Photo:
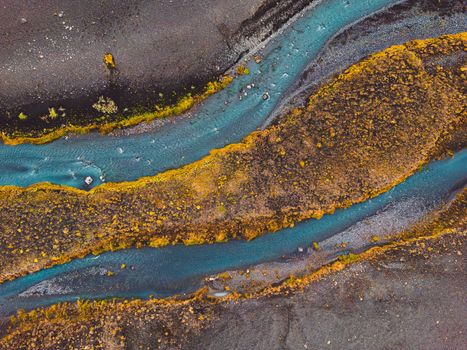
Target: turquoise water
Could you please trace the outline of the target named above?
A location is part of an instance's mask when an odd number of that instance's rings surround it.
[[[414,198],[422,202],[429,207],[433,207],[443,199],[447,198],[453,191],[465,185],[467,178],[467,149],[452,158],[433,163],[389,191],[373,199],[325,216],[320,220],[308,220],[273,234],[269,234],[252,241],[232,241],[220,244],[191,246],[176,245],[158,249],[149,248],[137,249],[130,249],[102,254],[96,257],[90,256],[32,274],[0,285],[0,314],[7,314],[19,308],[29,309],[54,303],[60,301],[68,301],[80,298],[130,297],[146,298],[151,295],[161,297],[193,291],[199,287],[200,281],[204,276],[228,270],[236,269],[268,261],[276,260],[296,252],[298,247],[306,247],[311,245],[312,241],[319,241],[341,232],[352,225],[382,210],[391,204]],[[44,295],[18,296],[30,287],[38,289],[38,284],[43,286],[49,284],[49,291]],[[109,278],[105,272],[109,270],[114,271],[115,275]],[[126,269],[120,270],[121,263],[128,265]]]
[[[0,185],[11,185],[24,186],[45,181],[81,188],[87,175],[94,179],[93,187],[104,181],[116,181],[132,180],[186,164],[201,158],[213,149],[237,142],[262,125],[272,111],[283,94],[290,87],[310,61],[316,56],[324,44],[335,34],[346,26],[388,6],[395,4],[401,0],[328,0],[320,2],[268,43],[262,51],[263,59],[260,65],[252,62],[248,65],[251,74],[237,79],[223,91],[210,97],[196,109],[191,117],[175,118],[157,129],[144,134],[121,137],[114,137],[96,134],[65,138],[46,145],[29,145],[7,146],[0,143]],[[262,94],[269,92],[270,99],[263,101]]]
[[[0,146],[0,185],[13,185],[24,186],[45,181],[82,188],[85,177],[90,176],[95,180],[93,186],[105,181],[117,181],[132,180],[192,162],[209,153],[210,149],[219,148],[238,141],[262,125],[286,92],[303,70],[332,36],[345,27],[400,0],[328,0],[320,2],[268,43],[262,51],[263,61],[259,64],[249,63],[250,74],[237,79],[223,91],[210,97],[195,109],[192,116],[175,118],[164,121],[160,128],[143,134],[119,137],[91,134],[61,139],[46,145]],[[435,163],[388,192],[374,199],[324,217],[320,220],[309,220],[274,234],[268,234],[251,242],[237,241],[212,245],[190,246],[177,245],[159,249],[129,249],[80,259],[0,285],[0,314],[7,314],[19,308],[27,309],[79,298],[134,297],[146,298],[151,295],[162,297],[196,290],[204,276],[232,269],[236,269],[289,256],[302,247],[329,237],[396,202],[411,198],[421,199],[427,206],[432,206],[460,186],[465,185],[467,178],[467,151],[461,151],[455,158]],[[116,273],[111,278],[105,274],[109,269]],[[122,262],[129,266],[124,270],[119,270]],[[270,97],[264,101],[262,95],[267,91]]]

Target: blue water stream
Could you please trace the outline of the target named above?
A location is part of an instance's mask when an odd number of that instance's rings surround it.
[[[146,298],[151,295],[161,297],[193,291],[199,287],[202,277],[222,271],[236,269],[268,261],[276,260],[296,252],[298,247],[307,247],[314,241],[320,241],[338,233],[394,203],[414,198],[432,207],[448,196],[455,190],[465,185],[467,178],[467,149],[458,153],[455,157],[433,163],[389,191],[375,198],[325,216],[319,220],[308,220],[273,234],[268,234],[250,242],[242,241],[234,241],[210,245],[188,246],[178,245],[159,248],[128,249],[74,260],[68,263],[38,272],[0,285],[0,315],[8,314],[19,308],[29,309],[62,301],[69,301],[81,298],[132,297]],[[30,293],[33,289],[47,291],[39,294]],[[114,276],[106,276],[109,270],[114,272]],[[127,265],[126,269],[120,269],[122,262]],[[24,291],[30,290],[21,296]]]
[[[101,135],[95,133],[61,139],[46,145],[31,145],[7,146],[0,143],[0,185],[13,185],[24,186],[45,181],[82,188],[85,177],[94,177],[94,186],[101,183],[100,176],[107,181],[133,180],[192,162],[209,153],[211,149],[218,148],[238,141],[262,125],[287,90],[330,38],[344,27],[400,0],[324,0],[317,3],[281,33],[268,42],[261,52],[264,59],[258,64],[251,61],[248,65],[251,74],[235,79],[230,86],[201,103],[190,115],[162,121],[161,126],[142,134],[116,137]],[[203,276],[278,259],[296,252],[298,247],[309,246],[312,241],[320,241],[338,233],[393,203],[416,197],[431,206],[467,182],[467,151],[461,151],[454,158],[434,163],[391,190],[373,199],[326,216],[319,220],[308,220],[274,234],[268,234],[251,242],[235,241],[220,244],[193,246],[176,245],[158,249],[130,249],[77,259],[0,285],[0,315],[8,314],[19,308],[27,309],[79,298],[134,297],[146,298],[151,295],[159,297],[190,292],[198,288]],[[127,269],[119,269],[123,262],[127,265]],[[115,272],[112,277],[106,275],[109,270]],[[266,91],[270,99],[261,98]]]
[[[375,12],[401,1],[397,0],[323,0],[308,10],[290,26],[271,40],[262,51],[263,59],[259,64],[249,62],[250,74],[237,79],[223,91],[212,96],[195,109],[191,117],[174,118],[155,130],[137,135],[113,137],[94,133],[85,135],[61,139],[46,145],[29,145],[7,146],[0,143],[0,185],[11,185],[24,186],[45,181],[77,187],[82,187],[87,176],[94,178],[93,186],[98,185],[102,179],[113,182],[132,180],[186,164],[201,158],[213,149],[237,142],[262,125],[281,97],[330,38],[345,27]],[[264,101],[262,97],[265,92],[269,93],[269,99]]]

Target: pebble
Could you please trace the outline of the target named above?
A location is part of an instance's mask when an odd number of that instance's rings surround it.
[[[93,178],[89,176],[87,177],[86,177],[84,181],[87,185],[91,185],[92,181],[93,183]]]

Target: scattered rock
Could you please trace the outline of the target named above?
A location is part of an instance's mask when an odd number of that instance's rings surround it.
[[[93,178],[89,176],[87,177],[86,177],[84,181],[87,185],[91,185],[93,181]]]

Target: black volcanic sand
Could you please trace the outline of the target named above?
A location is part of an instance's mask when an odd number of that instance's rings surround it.
[[[322,84],[330,80],[333,76],[371,54],[378,52],[390,46],[400,44],[417,39],[423,39],[467,31],[467,23],[466,19],[467,3],[462,0],[407,0],[366,18],[348,27],[329,40],[316,59],[311,62],[294,84],[284,96],[278,107],[264,125],[270,124],[276,117],[292,107],[301,106],[307,101],[309,96]]]
[[[243,53],[282,25],[294,14],[309,4],[312,0],[287,1],[269,0],[192,0],[163,1],[141,0],[126,2],[115,0],[105,0],[97,2],[93,0],[40,0],[28,1],[6,0],[0,4],[0,128],[17,129],[25,131],[38,130],[67,122],[86,124],[85,118],[97,117],[98,113],[91,106],[101,95],[113,99],[119,107],[119,117],[152,107],[157,103],[172,103],[182,95],[202,88],[209,81],[217,78],[237,61]],[[47,115],[49,107],[65,107],[66,119],[61,118],[45,121],[37,117]],[[110,53],[115,57],[116,70],[108,69],[102,60],[105,53]],[[28,116],[27,120],[19,120],[18,116],[21,111]]]
[[[467,307],[465,288],[467,284],[465,236],[448,236],[438,240],[425,243],[417,253],[414,246],[404,247],[391,252],[381,259],[374,261],[357,263],[344,270],[309,285],[302,293],[229,303],[219,307],[217,318],[206,331],[192,337],[182,348],[214,350],[221,349],[281,350],[290,349],[362,349],[375,350],[418,349],[423,350],[464,349],[467,339],[467,325],[465,318]]]

